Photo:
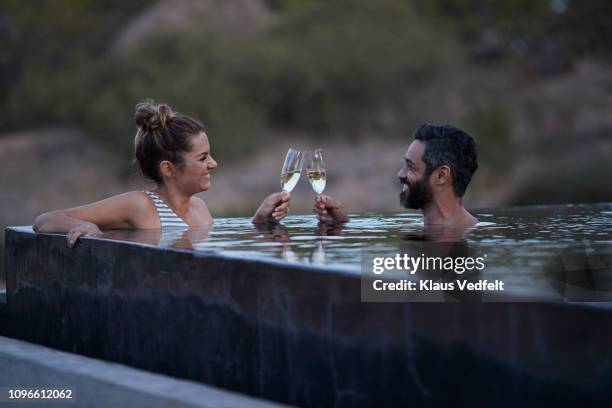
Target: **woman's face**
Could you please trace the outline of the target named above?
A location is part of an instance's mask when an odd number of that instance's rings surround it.
[[[179,185],[185,190],[193,194],[208,190],[211,182],[210,172],[217,167],[217,163],[212,157],[210,153],[210,146],[206,133],[202,132],[191,139],[192,150],[183,154],[183,164],[178,173],[176,180]]]

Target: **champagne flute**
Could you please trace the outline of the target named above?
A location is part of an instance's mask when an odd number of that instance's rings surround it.
[[[282,192],[291,192],[299,180],[302,169],[303,159],[302,152],[290,148],[287,152],[286,157],[281,172],[281,177],[280,181]]]
[[[321,195],[325,188],[326,184],[326,169],[325,164],[322,157],[322,149],[315,149],[317,150],[308,151],[306,155],[306,167],[308,179],[314,191],[319,195]]]

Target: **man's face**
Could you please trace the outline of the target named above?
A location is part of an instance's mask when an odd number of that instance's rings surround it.
[[[422,159],[425,149],[425,144],[419,140],[415,140],[410,145],[404,157],[405,161],[404,165],[398,173],[398,177],[402,185],[402,190],[400,193],[400,203],[404,208],[421,209],[431,202],[432,198],[432,191],[425,176],[425,172],[426,166]]]

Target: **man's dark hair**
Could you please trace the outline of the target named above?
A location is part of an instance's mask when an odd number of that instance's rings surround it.
[[[440,125],[424,124],[414,131],[413,138],[419,140],[425,143],[425,151],[423,155],[423,160],[426,165],[425,177],[428,178],[435,169],[443,165],[449,166],[453,179],[453,186],[455,194],[459,197],[463,196],[470,181],[472,176],[478,167],[476,148],[474,139],[463,131],[455,127],[448,125]]]

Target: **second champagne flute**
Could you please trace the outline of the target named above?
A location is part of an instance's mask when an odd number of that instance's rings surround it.
[[[322,157],[322,149],[315,149],[317,150],[308,151],[306,155],[306,167],[308,179],[314,191],[319,195],[324,191],[326,184],[326,171],[325,164]]]

